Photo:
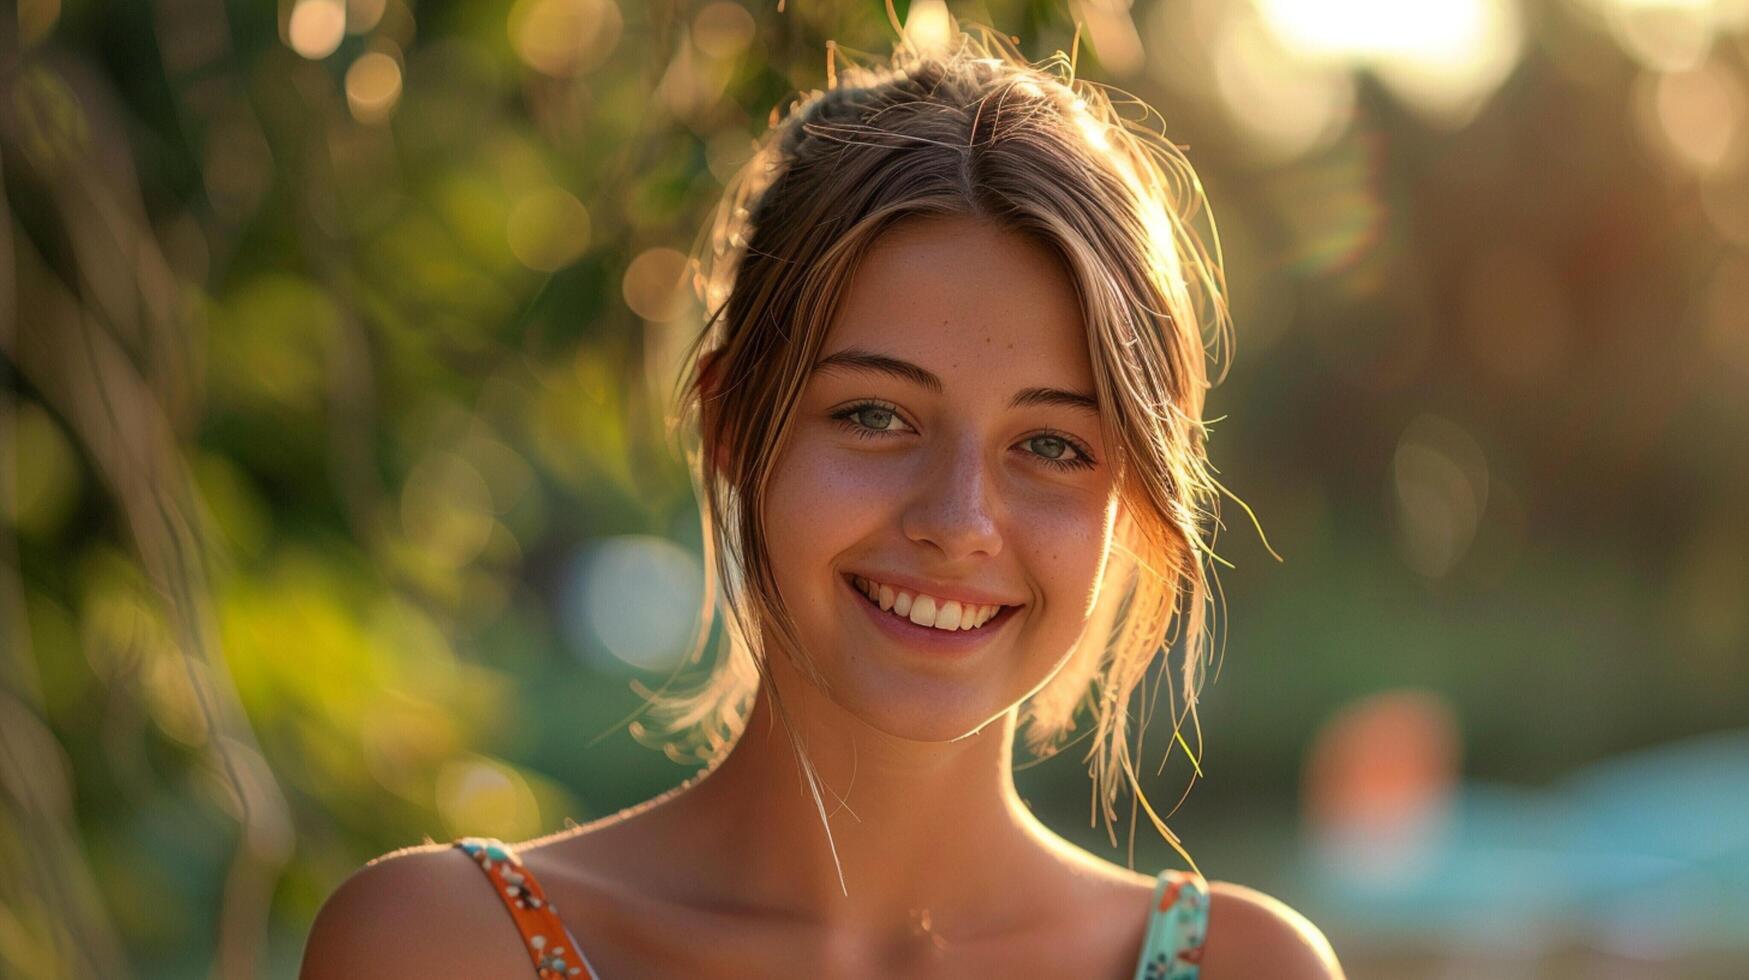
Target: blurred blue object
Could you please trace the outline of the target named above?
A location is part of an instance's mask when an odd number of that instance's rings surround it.
[[[1389,944],[1407,941],[1436,945],[1484,943],[1488,949],[1531,954],[1575,943],[1624,957],[1653,958],[1697,952],[1749,953],[1749,731],[1734,731],[1686,739],[1588,765],[1539,792],[1468,780],[1460,785],[1443,812],[1420,815],[1411,826],[1315,832],[1309,839],[1306,881],[1326,915],[1340,918],[1343,931]]]

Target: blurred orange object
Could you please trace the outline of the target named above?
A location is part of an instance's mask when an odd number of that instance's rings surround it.
[[[1308,752],[1303,781],[1303,813],[1315,847],[1348,873],[1367,879],[1395,879],[1416,874],[1438,850],[1449,829],[1461,762],[1460,730],[1455,712],[1441,695],[1425,690],[1402,689],[1370,695],[1339,710],[1321,727]]]

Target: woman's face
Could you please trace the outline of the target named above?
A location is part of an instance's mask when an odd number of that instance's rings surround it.
[[[778,586],[799,630],[804,652],[828,681],[834,703],[883,733],[936,742],[966,735],[998,717],[1041,686],[1065,662],[1092,614],[1118,507],[1108,447],[1102,444],[1086,336],[1073,283],[1051,250],[1027,238],[968,217],[906,220],[880,237],[858,268],[804,391],[768,488],[765,529]],[[929,616],[923,597],[960,601],[962,625],[993,603],[1005,607],[983,626],[949,632]],[[855,586],[859,579],[889,586],[870,600]],[[916,596],[904,616],[903,592]]]

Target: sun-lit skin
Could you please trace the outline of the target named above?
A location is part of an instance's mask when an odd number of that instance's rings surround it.
[[[1043,825],[1015,790],[1012,759],[1018,705],[1066,663],[1095,609],[1120,507],[1097,417],[1075,402],[1094,388],[1074,287],[1049,250],[1024,237],[969,218],[913,219],[885,233],[861,263],[819,353],[824,361],[849,351],[902,360],[937,378],[939,390],[879,372],[832,367],[811,372],[767,488],[765,527],[775,581],[795,619],[803,654],[825,675],[819,687],[777,650],[740,736],[714,767],[646,803],[517,849],[602,976],[1132,977],[1145,942],[1155,880],[1074,846]],[[505,933],[460,936],[482,919],[499,920],[498,898],[476,890],[478,869],[453,847],[376,864],[332,901],[312,935],[307,977],[391,974],[424,955],[418,975],[504,975],[527,966],[526,950]],[[1251,977],[1320,980],[1343,976],[1327,941],[1305,917],[1267,895],[1225,882],[1210,882],[1207,945],[1200,954],[1205,980]],[[944,657],[937,632],[895,636],[844,579],[850,572],[938,583],[943,592],[1016,603],[985,641]],[[457,928],[437,939],[410,895],[442,900]],[[798,734],[819,778],[817,797],[785,734]],[[391,954],[380,951],[383,934],[413,938]],[[789,728],[775,715],[771,689],[780,692]],[[896,436],[857,436],[851,423]],[[1096,464],[1059,469],[1085,452]],[[849,413],[869,401],[882,410]]]
[[[1080,942],[1133,951],[1142,919],[1136,891],[1150,881],[1072,847],[1039,823],[1014,790],[1011,759],[1017,705],[1063,665],[1092,613],[1119,506],[1096,412],[1064,404],[1010,406],[1023,388],[1050,388],[1092,395],[1093,377],[1074,286],[1051,251],[1024,236],[966,217],[910,219],[882,236],[862,262],[824,344],[822,359],[852,348],[910,361],[940,378],[942,392],[874,371],[830,367],[811,374],[768,491],[766,526],[774,571],[806,651],[831,686],[827,697],[778,655],[771,659],[771,675],[818,768],[844,885],[788,741],[763,690],[742,738],[712,773],[647,814],[649,838],[674,842],[670,865],[709,880],[735,881],[736,903],[811,921],[845,951],[914,947],[925,959],[953,942],[1035,930],[1041,922],[1076,923]],[[969,653],[945,657],[905,646],[877,629],[843,577],[885,571],[974,588],[1022,606],[991,640]],[[891,407],[848,417],[893,436],[858,436],[841,413],[870,399]],[[1050,463],[1080,460],[1084,451],[1092,465],[1059,469]],[[1119,909],[1091,931],[1084,918]]]
[[[1022,388],[1047,387],[1089,394],[1095,389],[1073,284],[1046,247],[967,219],[903,224],[880,239],[865,259],[825,342],[822,361],[846,349],[872,352],[914,363],[941,378],[943,392],[865,369],[829,365],[810,377],[767,495],[767,531],[774,572],[808,655],[830,683],[835,704],[864,724],[887,735],[935,743],[959,738],[1003,714],[1045,681],[1063,660],[1088,622],[1116,511],[1112,478],[1095,411],[1054,404],[1012,408],[1009,403]],[[1023,606],[991,643],[964,658],[919,654],[875,630],[842,579],[853,572],[878,579],[882,571],[901,572],[945,585],[964,584]],[[845,418],[836,417],[869,401],[879,402]]]

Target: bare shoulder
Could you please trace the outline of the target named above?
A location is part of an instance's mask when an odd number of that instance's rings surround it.
[[[1270,977],[1285,980],[1343,980],[1344,974],[1326,937],[1309,919],[1285,903],[1256,889],[1224,881],[1212,881],[1209,888],[1210,896],[1209,920],[1203,962],[1204,980],[1223,980],[1229,978]]]
[[[428,844],[398,850],[375,859],[353,873],[330,895],[318,912],[305,946],[299,980],[389,976],[506,976],[531,967],[515,927],[487,879],[468,856],[450,845]]]

